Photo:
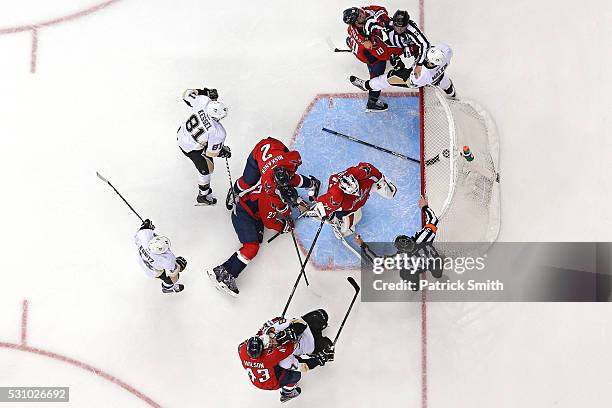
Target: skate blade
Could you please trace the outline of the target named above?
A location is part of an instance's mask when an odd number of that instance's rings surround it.
[[[217,203],[212,204],[198,203],[197,202],[193,205],[196,206],[215,206],[216,204]]]
[[[213,271],[206,271],[207,274],[209,278],[215,287],[218,291],[223,292],[235,298],[239,295],[235,293],[228,288],[224,283],[220,282],[217,281],[216,276]]]
[[[383,110],[371,109],[367,109],[367,107],[365,113],[380,113],[388,111],[388,108]]]

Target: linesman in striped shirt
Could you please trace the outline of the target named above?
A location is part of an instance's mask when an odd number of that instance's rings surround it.
[[[402,235],[397,236],[394,243],[398,253],[405,253],[410,256],[419,257],[427,259],[433,259],[441,257],[432,243],[435,239],[437,229],[438,219],[434,212],[428,205],[427,199],[421,195],[419,202],[419,206],[425,216],[425,223],[422,229],[417,232],[412,236]],[[355,235],[355,241],[361,248],[362,254],[370,263],[374,263],[374,258],[381,257],[373,251],[363,240],[360,235]],[[421,273],[425,272],[425,270],[412,271],[408,270],[400,270],[400,277],[405,280],[417,282]],[[436,263],[433,263],[434,267],[430,271],[433,277],[439,279],[443,273],[443,269],[435,268]]]
[[[391,47],[401,48],[406,58],[411,57],[415,57],[415,70],[418,70],[417,77],[420,72],[421,67],[425,64],[427,50],[429,49],[430,43],[424,34],[418,27],[416,23],[410,19],[408,12],[404,10],[397,10],[394,14],[392,20],[384,30],[386,37],[384,42]]]

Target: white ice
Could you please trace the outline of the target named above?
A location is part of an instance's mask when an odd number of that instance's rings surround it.
[[[298,271],[291,239],[284,237],[267,246],[239,279],[241,298],[233,300],[215,291],[202,272],[227,258],[238,244],[225,209],[193,207],[197,177],[191,163],[178,151],[174,134],[186,111],[179,96],[186,87],[216,86],[231,111],[225,123],[233,153],[231,169],[236,178],[253,143],[269,135],[288,142],[307,104],[319,93],[355,91],[346,78],[350,73],[366,75],[365,67],[348,54],[332,54],[326,42],[327,36],[342,48],[345,35],[340,11],[354,4],[348,1],[269,2],[148,1],[121,0],[91,15],[38,30],[36,74],[30,74],[31,33],[0,34],[0,131],[2,290],[0,297],[0,343],[20,344],[22,300],[29,301],[26,345],[71,357],[113,375],[164,407],[258,407],[278,405],[278,394],[254,389],[240,365],[235,348],[265,320],[281,312]],[[611,154],[609,93],[612,89],[609,73],[612,6],[604,0],[563,3],[551,0],[479,1],[424,0],[424,28],[431,40],[449,42],[456,53],[449,71],[460,94],[478,101],[493,114],[501,137],[502,220],[501,241],[610,241]],[[291,403],[293,407],[521,407],[608,406],[612,397],[610,304],[427,304],[427,395],[423,399],[421,379],[421,305],[416,302],[396,304],[357,304],[338,345],[336,361],[303,376],[303,395]],[[71,407],[143,407],[147,403],[102,377],[37,354],[0,346],[0,386],[71,386]],[[160,231],[171,237],[174,251],[190,262],[182,278],[187,288],[181,295],[162,295],[158,283],[139,272],[132,236],[140,222],[95,175],[96,169],[109,178],[143,215],[152,219]],[[352,293],[345,278],[353,272],[308,270],[312,287],[300,286],[288,314],[298,315],[320,306],[329,309],[333,335]],[[4,2],[1,7],[0,29],[61,17],[96,4],[96,0],[66,2]],[[221,196],[228,184],[223,162],[218,162],[212,185]],[[418,0],[384,2],[391,12],[402,6],[418,16]]]

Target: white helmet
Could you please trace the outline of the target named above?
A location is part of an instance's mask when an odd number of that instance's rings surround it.
[[[170,241],[166,236],[155,236],[149,241],[148,246],[149,251],[153,254],[160,255],[166,253],[170,248]]]
[[[227,108],[224,104],[218,101],[212,101],[207,104],[206,108],[208,115],[214,119],[219,120],[220,120],[227,116],[228,109]]]
[[[340,177],[339,184],[339,188],[345,193],[351,195],[358,195],[359,191],[359,184],[355,177],[351,174],[347,174]]]
[[[437,66],[444,65],[450,63],[451,58],[453,54],[451,49],[448,45],[444,44],[439,44],[431,47],[427,52],[426,56],[428,61],[433,64]]]

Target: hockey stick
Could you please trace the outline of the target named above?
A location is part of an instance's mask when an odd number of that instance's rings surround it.
[[[347,279],[348,281],[354,289],[355,293],[348,309],[340,326],[333,342],[334,347],[344,326],[346,321],[360,291],[360,287],[352,277],[348,277]]]
[[[298,258],[301,267],[303,265],[300,251],[299,250],[294,232],[294,230],[291,230],[291,233],[294,245]],[[304,277],[306,285],[309,286],[309,282],[305,273],[305,270],[304,273]]]
[[[339,52],[352,52],[352,50],[348,49],[342,49],[334,48],[334,52],[338,53]]]
[[[235,215],[236,209],[236,204],[237,206],[235,193],[232,179],[229,164],[227,156],[225,159],[227,172],[229,180],[231,193],[232,193],[232,197],[234,205],[233,208],[233,212]],[[226,205],[227,207],[227,202]]]
[[[98,172],[96,172],[97,177],[110,186],[124,202],[132,211],[141,221],[142,222],[144,222],[143,218],[137,213],[134,209],[127,201],[111,183]]]
[[[276,239],[277,238],[282,234],[282,232],[278,232],[266,241],[269,243]],[[300,219],[305,216],[306,212],[307,211],[303,211],[296,219],[296,221]]]
[[[420,163],[420,160],[415,159],[393,151],[364,141],[356,138],[336,131],[323,127],[322,130],[323,131],[333,134],[364,145],[393,155],[397,157],[417,163]]]
[[[338,238],[358,259],[361,260],[361,255],[346,241],[345,237],[341,234],[339,229],[335,224],[331,224],[332,227],[337,233]]]
[[[305,268],[309,260],[311,255],[319,236],[323,226],[327,218],[322,218],[320,225],[314,238],[310,248],[307,254],[303,264],[301,265],[301,269],[293,288],[282,313],[281,317],[284,317],[286,313],[290,303],[292,299],[303,274],[305,277]]]

